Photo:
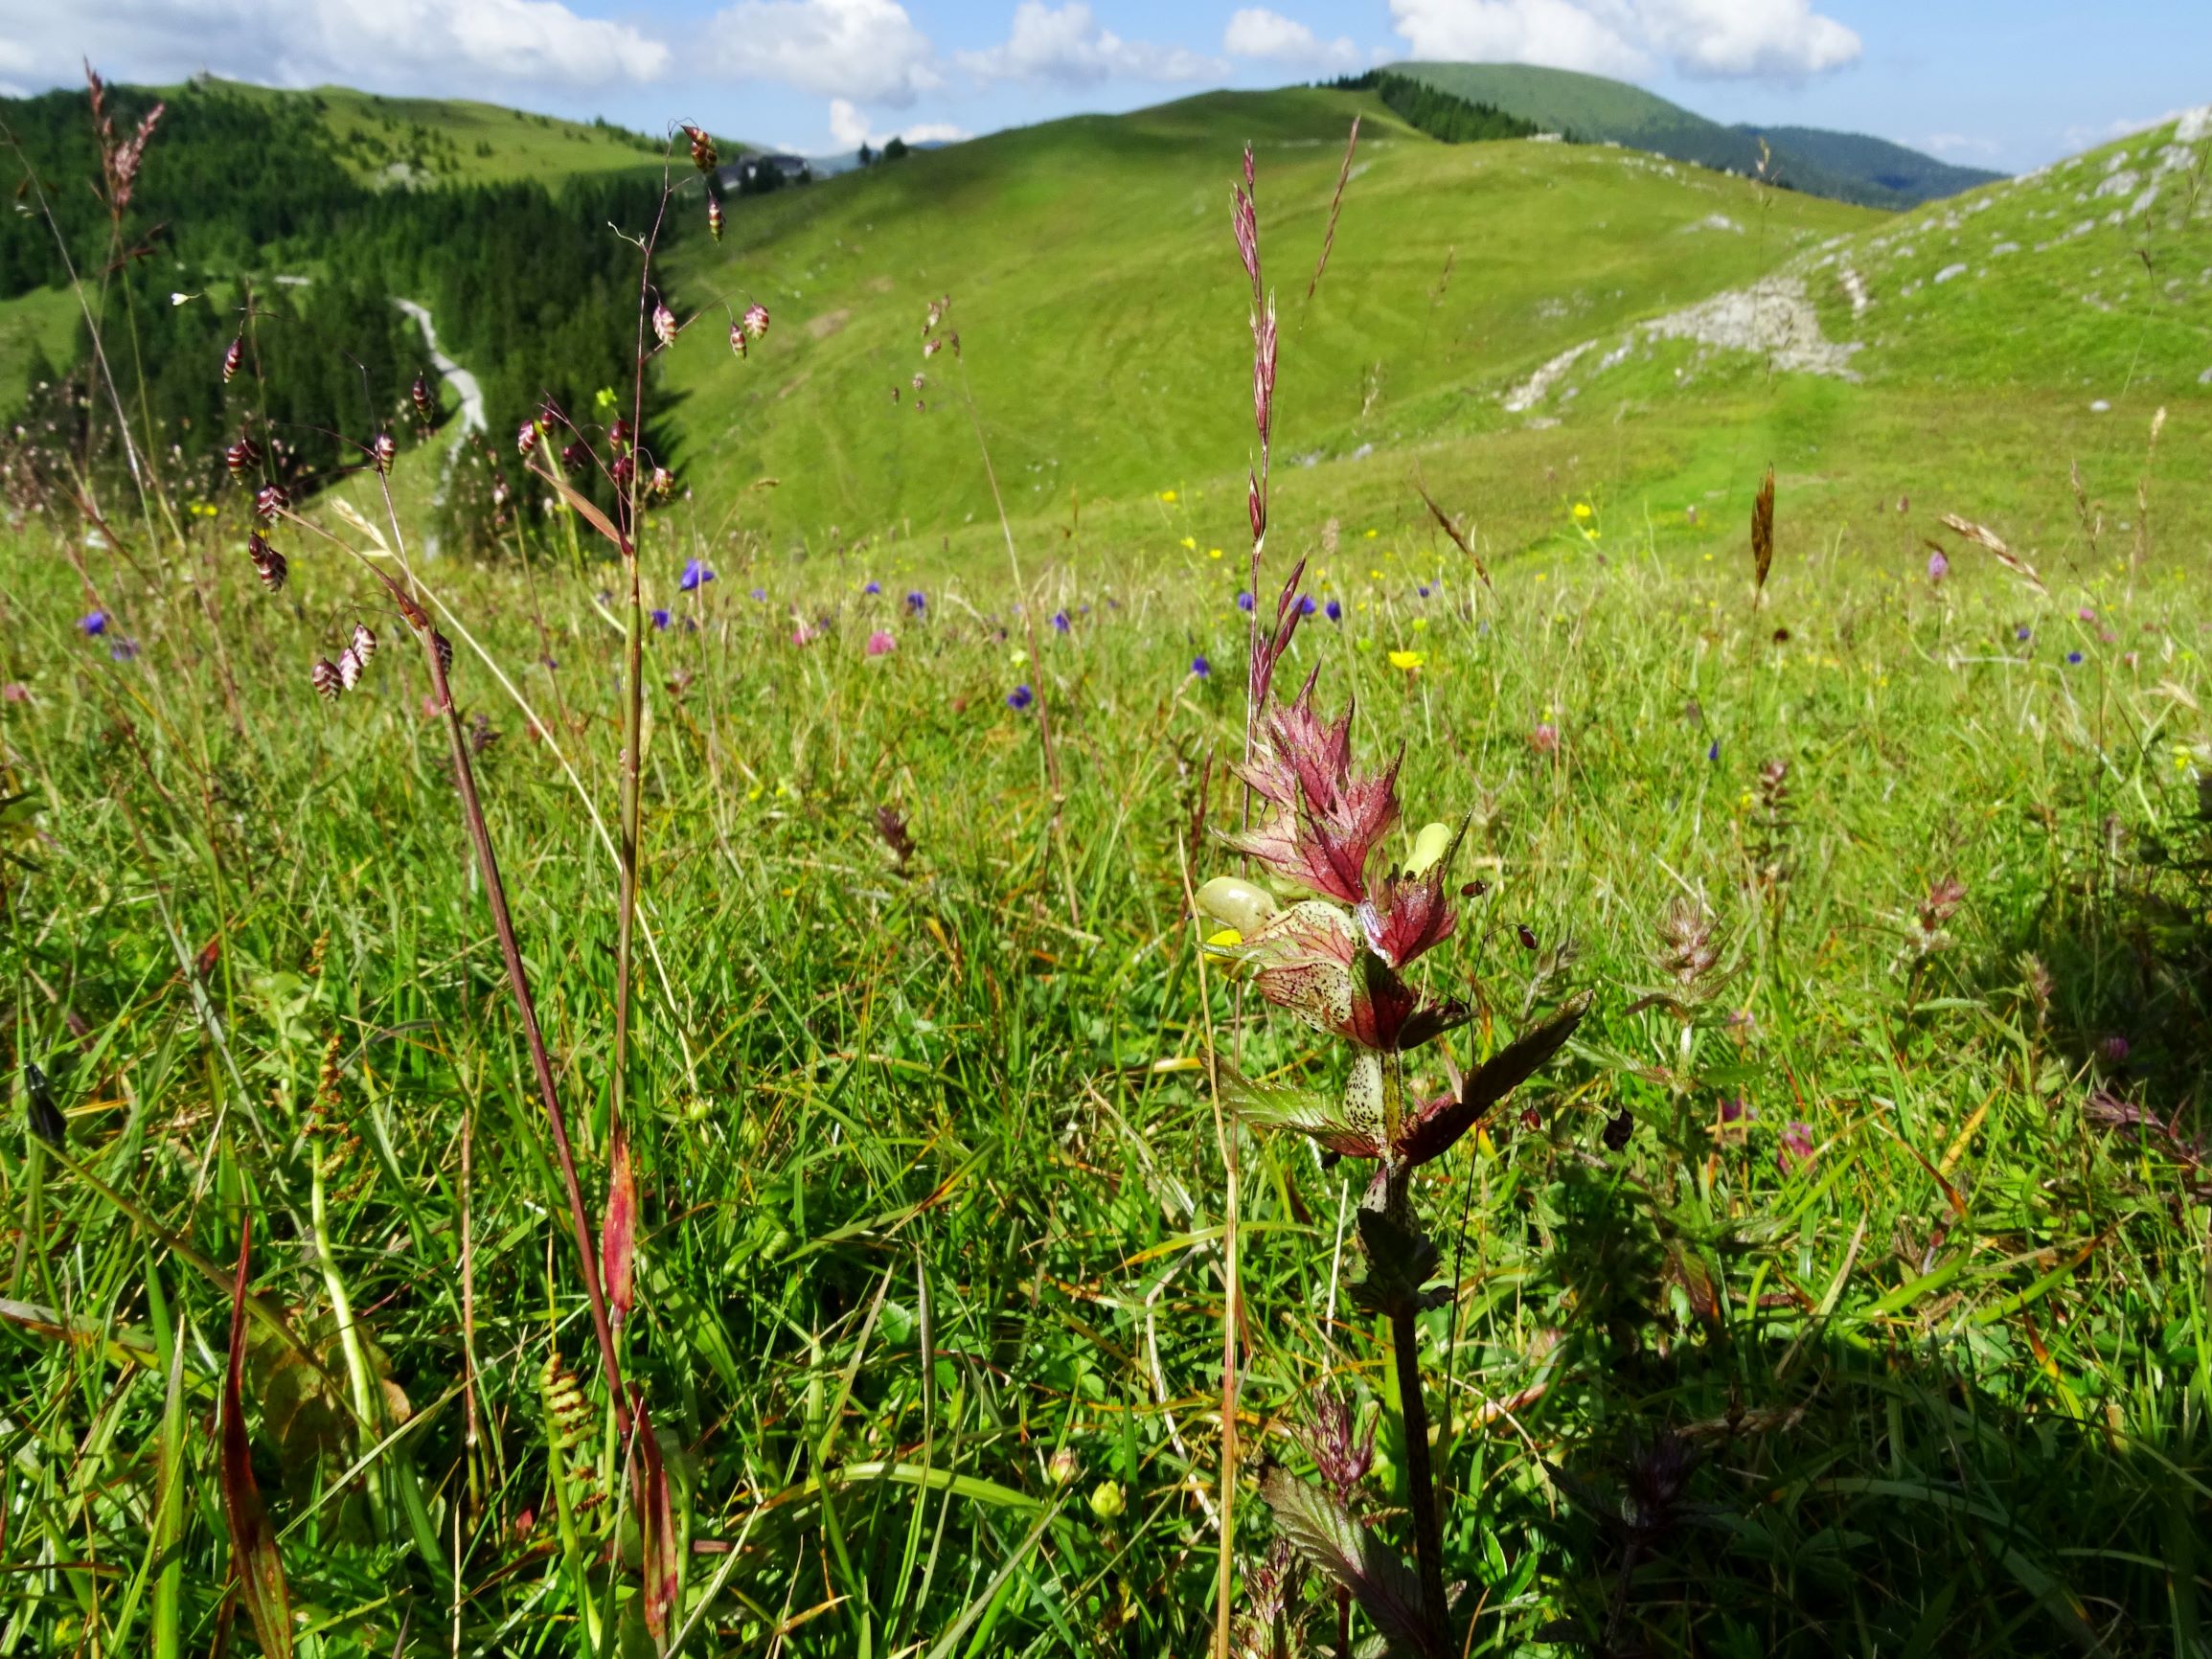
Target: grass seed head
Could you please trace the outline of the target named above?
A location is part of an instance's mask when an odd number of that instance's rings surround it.
[[[338,666],[325,658],[316,660],[310,670],[310,682],[316,693],[326,700],[334,702],[346,687]]]
[[[229,344],[224,352],[221,369],[221,380],[226,385],[232,381],[242,363],[243,347],[242,336],[237,336]]]

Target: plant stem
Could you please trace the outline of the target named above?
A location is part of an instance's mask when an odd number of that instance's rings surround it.
[[[1416,1557],[1425,1612],[1433,1629],[1443,1641],[1448,1632],[1442,1566],[1442,1545],[1430,1462],[1426,1414],[1420,1372],[1418,1308],[1406,1306],[1392,1314],[1395,1363],[1404,1438],[1408,1501],[1413,1514]]]
[[[627,1433],[629,1411],[608,1318],[590,1222],[584,1206],[567,1128],[469,760],[469,745],[448,681],[439,635],[420,599],[421,589],[405,555],[405,543],[387,478],[380,478],[387,518],[406,583],[404,589],[382,572],[377,573],[422,645],[436,701],[447,734],[455,784],[462,801],[463,814],[485,885],[486,897],[553,1140],[570,1211],[571,1228],[599,1350],[602,1368],[619,1432]]]

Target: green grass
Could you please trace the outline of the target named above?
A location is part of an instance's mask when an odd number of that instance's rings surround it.
[[[1392,66],[1392,70],[1469,100],[1482,102],[1587,143],[1607,142],[1749,176],[1761,166],[1760,128],[1724,125],[1626,82],[1578,72],[1512,63],[1407,62]],[[2000,176],[1985,170],[1953,167],[1894,144],[1860,134],[1802,127],[1769,127],[1768,176],[1784,180],[1791,189],[1887,208],[1904,208],[1934,196],[1954,194]]]
[[[2203,1062],[2212,1040],[2212,419],[2180,375],[2181,337],[2130,313],[2137,371],[2094,411],[1948,284],[1861,381],[1774,373],[1753,354],[1655,341],[1510,415],[1496,398],[1539,362],[1798,260],[1879,257],[1930,220],[1899,221],[1580,151],[1444,148],[1372,114],[1334,261],[1310,310],[1301,296],[1352,104],[1341,94],[1196,100],[1122,122],[1038,128],[735,210],[727,263],[671,285],[693,306],[742,278],[777,313],[740,365],[688,335],[673,356],[691,498],[643,530],[647,638],[643,912],[649,926],[627,1087],[642,1204],[637,1305],[620,1341],[673,1476],[687,1652],[791,1655],[1192,1653],[1205,1650],[1218,1532],[1224,1176],[1205,1083],[1208,1041],[1252,1072],[1328,1084],[1336,1061],[1288,1020],[1199,970],[1185,875],[1239,819],[1245,348],[1223,131],[1257,130],[1264,246],[1286,302],[1269,584],[1309,557],[1312,592],[1286,673],[1357,701],[1361,753],[1402,750],[1409,824],[1473,814],[1466,876],[1486,884],[1424,971],[1476,1006],[1462,1067],[1580,989],[1595,994],[1574,1044],[1424,1179],[1448,1302],[1425,1319],[1449,1577],[1472,1654],[2205,1654],[2203,1526],[2212,1479]],[[489,925],[423,662],[364,567],[290,526],[277,596],[249,574],[240,502],[125,545],[27,516],[0,539],[0,897],[13,989],[0,1293],[0,1653],[244,1651],[214,1434],[243,1221],[251,1284],[298,1345],[249,1322],[243,1420],[308,1655],[649,1652],[635,1601],[638,1539],[567,1233],[564,1199]],[[594,1213],[606,1186],[619,733],[617,574],[560,521],[493,566],[420,566],[458,645],[455,683]],[[1374,1323],[1335,1261],[1362,1170],[1240,1133],[1244,1382],[1236,1547],[1247,1575],[1270,1542],[1256,1482],[1319,1386],[1382,1420],[1365,1507],[1402,1546],[1402,1445]],[[924,304],[948,289],[1030,585],[1015,590],[961,397],[959,370],[916,349]],[[2043,572],[2044,593],[1947,534],[1951,571],[1927,577],[1926,538],[1955,510],[1995,527]],[[1667,976],[1662,920],[1691,901],[1710,915],[1719,961],[1686,989]],[[1749,492],[1770,460],[1778,476],[1775,569],[1762,603],[1746,580]],[[334,705],[308,689],[359,618],[383,636],[362,685]],[[878,427],[845,401],[925,367],[933,407]],[[1675,1500],[1623,1494],[1654,1440],[1697,1450]],[[404,452],[394,473],[411,546],[438,490],[440,457]],[[1424,479],[1490,558],[1478,580],[1409,486]],[[29,1064],[52,1078],[67,1161],[38,1149]],[[1991,379],[1934,377],[1935,341],[1973,335]],[[2014,334],[2065,326],[2054,294],[2015,289]],[[902,869],[875,827],[888,807],[915,848]],[[1918,920],[1943,882],[1963,895],[1932,932]],[[1423,1086],[1445,1086],[1443,1053],[1417,1056]]]
[[[1429,1192],[1458,1315],[1430,1320],[1427,1361],[1453,1374],[1449,1543],[1482,1653],[1567,1651],[1597,1640],[1623,1584],[1617,1459],[1667,1427],[1704,1450],[1677,1515],[1641,1535],[1619,1637],[1674,1653],[2199,1651],[2207,1386],[2202,1193],[2166,1152],[2087,1121],[2098,1087],[2196,1125],[2206,1008],[2204,536],[2161,543],[2141,572],[2071,547],[2046,602],[1968,550],[1934,590],[1909,533],[1864,544],[1787,487],[1769,602],[1750,608],[1736,522],[1644,526],[1587,456],[1537,556],[1480,584],[1351,516],[1314,575],[1347,620],[1308,624],[1291,666],[1359,700],[1363,752],[1405,750],[1414,819],[1474,808],[1482,898],[1431,970],[1480,1004],[1465,1064],[1575,986],[1599,999],[1569,1057],[1515,1102],[1538,1122],[1462,1145]],[[686,598],[674,520],[650,533],[648,601],[677,615],[650,643],[645,898],[654,936],[632,1092],[645,1203],[639,1309],[622,1341],[678,1470],[692,1557],[703,1651],[1195,1651],[1208,1624],[1220,1176],[1199,1071],[1206,1025],[1181,898],[1181,836],[1237,815],[1216,762],[1239,741],[1242,619],[1216,585],[1101,546],[1023,597],[1072,618],[1017,666],[1002,580],[886,549],[833,571],[734,564]],[[253,1280],[344,1382],[331,1299],[343,1286],[362,1353],[421,1416],[352,1493],[334,1485],[364,1444],[334,1399],[258,1348],[248,1398],[258,1474],[316,1654],[389,1653],[401,1622],[446,1642],[458,1547],[463,1649],[580,1654],[607,1511],[587,1511],[574,1566],[555,1532],[537,1378],[551,1353],[597,1389],[552,1171],[412,646],[360,571],[300,537],[281,601],[251,587],[227,517],[172,562],[215,602],[95,551],[86,574],[141,654],[123,664],[71,628],[85,591],[34,531],[10,544],[7,728],[14,1060],[54,1074],[75,1159],[215,1263],[234,1258],[241,1207],[257,1216]],[[6,1335],[9,1595],[25,1650],[144,1650],[123,1609],[148,1556],[166,1365],[181,1330],[183,1409],[204,1420],[217,1386],[229,1299],[84,1180],[10,1135],[0,1160],[16,1233]],[[601,1188],[613,908],[611,865],[560,760],[611,818],[619,637],[558,541],[523,572],[430,566],[439,592],[531,702],[547,742],[465,645],[458,673],[499,847],[594,1202]],[[1348,1175],[1288,1142],[1243,1144],[1250,1449],[1299,1462],[1286,1430],[1315,1383],[1381,1391],[1374,1331],[1322,1321]],[[181,1443],[180,1651],[208,1645],[227,1567],[211,1436]],[[1652,1005],[1660,913],[1687,894],[1711,907],[1723,960],[1687,1026]],[[1312,1071],[1314,1045],[1212,981],[1212,1022],[1253,1070]],[[304,679],[360,615],[387,636],[363,689],[326,709]],[[467,1208],[484,1440],[464,1443],[460,1249]],[[1067,784],[1056,835],[1035,722],[1002,701],[1017,678],[1046,692]],[[1946,876],[1967,898],[1916,966],[1908,918]],[[328,1273],[301,1232],[319,1155],[332,1210]],[[905,813],[919,852],[901,875],[870,827],[879,804]],[[1788,761],[1788,808],[1762,805],[1759,767]],[[1267,1528],[1248,1487],[1240,1547],[1256,1560]],[[1816,1146],[1809,1168],[1777,1168],[1791,1122]],[[1080,1470],[1064,1505],[1045,1465],[1064,1445]],[[1121,1482],[1127,1513],[1101,1520],[1086,1495]],[[794,609],[829,625],[811,647],[789,642]],[[2015,487],[2067,508],[2051,469]],[[2158,497],[2201,525],[2201,486]],[[586,1413],[581,1455],[613,1459]],[[1773,402],[1770,430],[1820,415]]]
[[[26,376],[35,352],[42,352],[49,363],[63,364],[72,354],[81,313],[76,296],[63,288],[40,288],[11,299],[0,300],[0,415],[11,414],[29,393]]]
[[[669,284],[679,302],[709,319],[668,362],[682,441],[675,460],[711,510],[777,541],[948,534],[993,517],[964,400],[970,389],[1011,511],[1066,523],[1070,508],[1209,484],[1240,490],[1249,415],[1244,324],[1226,201],[1238,144],[1256,141],[1266,252],[1280,308],[1287,440],[1276,467],[1505,425],[1496,396],[1546,357],[1600,326],[1703,299],[1825,238],[1882,221],[1874,214],[1807,197],[1776,197],[1762,219],[1749,184],[1702,173],[1658,179],[1617,152],[1515,143],[1442,146],[1412,132],[1366,95],[1296,92],[1209,95],[1124,118],[1083,118],[997,135],[792,193],[731,204],[728,241],[680,264]],[[1310,304],[1308,290],[1354,111],[1365,122],[1329,271]],[[721,302],[768,304],[776,333],[742,366],[721,350]],[[964,355],[922,359],[918,332],[926,303],[949,291]],[[1751,228],[1745,235],[1693,228],[1717,212]]]
[[[612,126],[600,126],[474,101],[392,97],[329,85],[295,94],[233,82],[217,83],[236,96],[312,103],[341,162],[357,176],[372,182],[452,185],[524,180],[553,186],[571,176],[658,168],[665,149],[661,141]]]

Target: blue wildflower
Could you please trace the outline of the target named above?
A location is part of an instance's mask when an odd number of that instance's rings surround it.
[[[88,637],[98,637],[105,632],[108,621],[106,613],[101,609],[94,609],[79,621],[78,625]]]
[[[1417,590],[1419,598],[1425,599],[1430,596],[1430,588],[1425,584],[1421,584]]]
[[[2074,649],[2067,654],[2066,660],[2069,665],[2080,665],[2084,660],[2083,652]]]
[[[1721,752],[1721,741],[1717,739],[1710,744],[1707,754],[1707,758],[1710,762],[1718,762]]]
[[[905,603],[909,611],[918,616],[925,612],[927,603],[925,594],[919,590],[909,591],[905,597]]]
[[[1051,619],[1051,623],[1056,631],[1064,634],[1070,631],[1070,623],[1065,611],[1057,611]]]
[[[757,586],[751,590],[750,597],[757,602],[766,602],[767,594],[764,588]]]
[[[861,591],[868,596],[876,596],[880,594],[881,590],[880,583],[875,580],[868,580]]]
[[[1342,609],[1340,602],[1333,598],[1325,603],[1324,614],[1333,623],[1341,623]]]
[[[1034,694],[1031,687],[1025,683],[1016,686],[1007,696],[1005,700],[1008,706],[1017,711],[1026,710],[1034,700]]]
[[[126,662],[133,659],[140,652],[138,643],[133,639],[119,636],[110,646],[110,658],[117,662]]]
[[[1203,655],[1198,655],[1192,660],[1190,671],[1195,676],[1202,679],[1210,676],[1211,669],[1209,660]]]
[[[679,583],[682,592],[695,592],[705,583],[716,580],[716,573],[696,557],[687,560]]]
[[[655,629],[664,631],[671,625],[672,620],[671,614],[666,608],[655,608],[650,613],[651,624]]]
[[[2022,642],[2029,641],[2032,637],[2032,630],[2025,625],[2020,625],[2016,627],[2016,639]]]
[[[1255,602],[1254,595],[1248,591],[1240,591],[1237,596],[1236,602],[1240,609],[1246,612],[1252,612],[1255,607]]]
[[[1298,606],[1299,615],[1310,616],[1313,614],[1317,608],[1316,602],[1311,595],[1301,595]]]

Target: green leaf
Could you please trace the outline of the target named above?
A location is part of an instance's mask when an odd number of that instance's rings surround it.
[[[1280,1533],[1306,1560],[1334,1583],[1348,1590],[1395,1652],[1416,1654],[1422,1659],[1444,1659],[1448,1648],[1423,1609],[1418,1580],[1402,1561],[1327,1493],[1277,1467],[1262,1481],[1262,1495],[1270,1506]]]

